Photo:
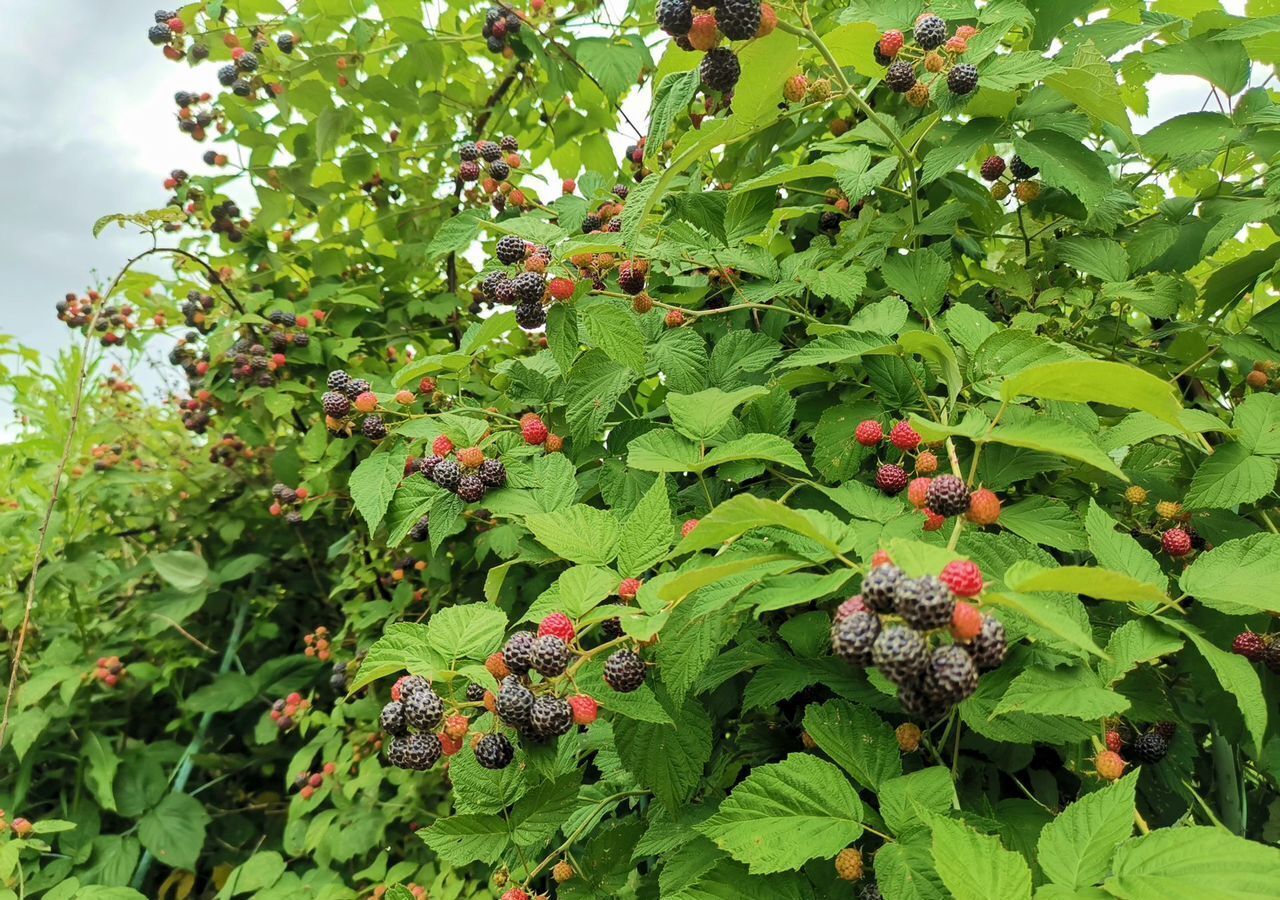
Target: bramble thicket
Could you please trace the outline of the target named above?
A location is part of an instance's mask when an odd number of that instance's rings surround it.
[[[1280,234],[1280,92],[1280,2],[1033,0],[807,3],[712,0],[493,4],[374,0],[205,0],[137,21],[138,49],[173,59],[173,124],[193,142],[154,194],[97,224],[152,235],[153,244],[105,280],[50,299],[76,347],[51,361],[8,341],[1,364],[20,418],[3,448],[0,777],[0,899],[501,898],[1016,900],[1260,900],[1280,892],[1280,499]],[[1147,115],[1173,83],[1193,101],[1164,122]],[[168,381],[162,400],[137,384]]]

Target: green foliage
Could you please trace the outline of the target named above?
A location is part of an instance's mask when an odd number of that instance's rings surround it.
[[[1236,17],[1222,3],[942,2],[930,11],[977,31],[945,62],[977,65],[978,92],[957,97],[937,78],[925,103],[890,91],[873,47],[885,29],[910,30],[919,9],[883,0],[777,8],[778,27],[734,48],[743,69],[730,103],[702,89],[699,60],[656,29],[654,4],[530,8],[489,53],[482,6],[397,0],[219,0],[182,9],[182,65],[224,66],[259,37],[247,98],[231,90],[187,107],[207,114],[213,165],[186,161],[164,208],[98,220],[155,234],[163,277],[132,267],[59,317],[87,335],[82,348],[48,362],[4,339],[0,367],[21,419],[0,451],[4,658],[14,671],[0,738],[0,898],[493,898],[516,886],[566,899],[849,896],[830,861],[850,846],[887,900],[1272,897],[1280,820],[1276,668],[1231,652],[1240,632],[1272,633],[1280,605],[1276,486],[1280,446],[1277,190],[1276,25],[1271,2]],[[1006,628],[1009,654],[958,707],[932,720],[907,712],[880,667],[853,668],[831,653],[830,621],[884,551],[912,577],[969,559],[986,579],[976,603]],[[474,696],[498,689],[497,651],[556,612],[576,626],[567,673],[532,679],[539,692],[593,696],[600,719],[548,742],[517,733]],[[378,715],[404,673],[425,677],[470,731],[425,773],[393,767]],[[931,522],[904,492],[876,489],[878,467],[957,475],[1001,510]],[[502,462],[506,479],[470,502],[419,468],[445,441]],[[481,286],[515,266],[558,280],[542,327]],[[513,137],[521,157],[501,188],[462,176],[462,144]],[[321,401],[337,371],[368,381],[386,436],[359,414],[325,416]],[[184,384],[175,403],[145,398],[130,384],[158,349]],[[645,660],[645,682],[632,693],[610,687],[604,660],[624,646]],[[1179,115],[1137,127],[1169,92],[1171,74],[1204,88]],[[513,739],[514,763],[484,769],[470,739],[494,731]],[[1112,730],[1126,741],[1127,774],[1108,784],[1094,766]],[[921,447],[859,442],[864,421],[915,428]],[[1131,741],[1156,729],[1173,735],[1167,756],[1143,765]],[[983,161],[1016,156],[1039,172],[983,181]],[[500,263],[497,242],[527,240],[539,262]],[[1184,529],[1192,551],[1175,557],[1161,535]],[[643,294],[620,278],[619,262],[644,273]]]

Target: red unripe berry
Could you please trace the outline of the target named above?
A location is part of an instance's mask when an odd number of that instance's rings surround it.
[[[688,536],[699,524],[699,519],[691,518],[684,522],[681,527],[681,537],[683,538]]]
[[[1124,745],[1123,739],[1120,733],[1114,730],[1108,730],[1103,738],[1108,751],[1119,754],[1122,750]]]
[[[470,721],[466,716],[460,715],[454,715],[447,718],[444,725],[443,733],[452,738],[460,741],[467,733],[469,729]]]
[[[634,578],[626,578],[620,584],[617,591],[618,596],[625,600],[632,600],[637,596],[638,592],[642,585],[641,580]]]
[[[296,495],[299,500],[305,500],[309,496],[309,492],[307,488],[303,487],[298,487],[295,491]]]
[[[1233,641],[1232,652],[1242,656],[1254,663],[1261,658],[1266,649],[1266,641],[1262,636],[1251,631],[1246,631],[1237,636]]]
[[[573,294],[576,286],[574,281],[568,278],[553,278],[549,283],[548,289],[552,297],[557,300],[563,301],[569,299]]]
[[[871,569],[879,566],[892,564],[892,560],[887,551],[881,550],[877,550],[873,555],[870,563]]]
[[[961,601],[955,604],[950,624],[950,632],[955,641],[966,642],[973,640],[980,632],[982,628],[982,615],[976,607],[969,603]]]
[[[309,782],[310,785],[317,788],[323,785],[323,775],[318,773],[311,775]]]
[[[855,439],[860,445],[868,447],[875,446],[880,443],[884,436],[883,428],[879,422],[874,420],[865,420],[858,425],[855,431]]]
[[[366,413],[372,412],[378,407],[378,400],[377,395],[370,391],[366,391],[357,396],[352,405],[359,411]]]
[[[905,471],[899,466],[892,464],[888,464],[880,467],[877,471],[875,479],[876,486],[884,493],[891,496],[899,493],[907,487],[908,477]]]
[[[499,681],[511,674],[509,667],[505,662],[505,658],[502,652],[496,652],[487,658],[485,664],[485,668]]]
[[[925,520],[921,528],[927,532],[932,532],[941,529],[945,523],[946,517],[937,514],[927,508],[923,510],[925,516]]]
[[[278,503],[272,503],[269,507],[269,511],[270,515],[274,516],[278,516],[282,514],[282,506]]]
[[[18,817],[12,821],[11,826],[16,836],[22,838],[30,834],[33,830],[33,825],[26,819],[22,817]]]
[[[1109,750],[1098,754],[1095,761],[1096,773],[1103,779],[1109,781],[1115,781],[1123,775],[1126,763],[1118,753]]]
[[[1161,541],[1162,547],[1171,557],[1182,557],[1191,552],[1192,548],[1191,536],[1183,528],[1174,528],[1166,531],[1162,534]]]
[[[315,793],[315,788],[308,784],[301,789],[300,796],[305,800],[311,799]]]
[[[956,560],[947,564],[939,575],[940,580],[950,588],[952,592],[958,596],[967,598],[979,595],[984,587],[984,581],[982,573],[978,565],[968,560]]]
[[[879,42],[880,52],[883,56],[891,58],[895,57],[902,48],[904,44],[904,37],[902,32],[897,30],[892,30],[884,33]]]
[[[176,16],[169,19],[166,23],[172,33],[177,34],[182,34],[185,30],[185,22],[179,17]]]
[[[578,725],[589,725],[596,721],[598,714],[598,703],[588,695],[577,694],[566,699],[573,711],[574,723]]]
[[[677,328],[683,326],[685,319],[683,312],[678,309],[673,309],[668,311],[665,317],[665,325],[669,328]]]
[[[921,443],[921,435],[906,422],[900,422],[890,431],[890,439],[894,446],[903,451],[912,451]]]
[[[465,467],[472,468],[480,466],[485,460],[485,456],[483,450],[478,447],[468,447],[458,451],[457,458],[460,465]]]
[[[547,440],[548,431],[540,416],[534,413],[529,413],[521,418],[520,425],[523,438],[529,445],[540,445]]]
[[[236,47],[231,50],[231,58],[234,60],[239,60],[245,55],[246,51],[241,47]]]
[[[842,602],[835,612],[834,619],[837,622],[842,621],[855,613],[868,611],[869,608],[863,599],[861,595],[855,595]]]
[[[917,477],[909,482],[907,490],[908,501],[917,509],[923,509],[927,504],[927,491],[931,479],[927,477]]]
[[[577,185],[574,179],[565,179],[562,183],[562,190],[564,194],[573,194],[576,190]]]
[[[523,890],[519,888],[512,888],[502,895],[501,900],[530,900],[529,895]]]
[[[117,685],[119,680],[119,676],[115,674],[108,674],[102,679],[108,686],[113,687]]]
[[[323,766],[323,774],[326,776],[331,776],[335,774],[337,770],[336,764],[329,762]]]
[[[564,613],[556,612],[545,617],[539,625],[538,632],[539,637],[550,635],[559,638],[567,644],[572,642],[576,634],[576,630],[571,620]]]
[[[432,448],[434,455],[441,457],[447,456],[454,450],[454,445],[448,437],[442,434],[433,441]]]
[[[559,435],[548,433],[545,443],[545,449],[547,453],[553,453],[560,452],[563,446],[563,440]]]

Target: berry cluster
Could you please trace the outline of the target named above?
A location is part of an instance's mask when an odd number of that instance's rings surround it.
[[[523,415],[519,422],[522,437],[526,443],[532,446],[542,445],[547,453],[559,452],[563,446],[563,439],[559,436],[550,432],[540,416],[533,412]]]
[[[623,168],[631,170],[635,181],[640,183],[646,175],[650,174],[650,170],[644,167],[644,157],[647,139],[642,135],[635,144],[629,145],[625,148],[621,163]]]
[[[984,586],[980,569],[965,560],[949,564],[940,575],[911,578],[887,559],[872,567],[864,578],[860,594],[840,604],[830,632],[834,654],[859,667],[874,666],[898,688],[898,699],[908,714],[930,720],[939,718],[976,691],[980,672],[996,668],[1003,662],[1006,651],[1005,629],[999,619],[983,613],[967,599],[979,596]]]
[[[1155,519],[1154,523],[1142,509],[1149,498],[1147,490],[1138,485],[1131,485],[1124,493],[1125,500],[1134,507],[1133,514],[1137,526],[1132,533],[1136,536],[1147,534],[1158,539],[1162,551],[1176,559],[1185,557],[1194,552],[1206,549],[1208,544],[1191,523],[1191,517],[1177,501],[1159,501],[1154,505]]]
[[[768,36],[777,25],[777,16],[771,6],[758,0],[659,0],[657,7],[657,23],[683,50],[704,52],[699,71],[702,84],[707,91],[722,95],[731,95],[741,75],[741,63],[732,49],[720,46],[722,40],[733,42]]]
[[[326,384],[328,389],[321,398],[323,408],[326,418],[326,425],[331,434],[340,435],[350,434],[350,420],[358,413],[363,415],[360,425],[361,433],[371,440],[377,441],[387,437],[388,430],[383,416],[379,412],[379,400],[368,381],[351,377],[343,370],[333,370],[327,375]]]
[[[262,387],[273,387],[278,377],[277,373],[287,365],[287,358],[281,351],[269,352],[266,346],[251,337],[245,337],[237,340],[232,346],[229,357],[232,379],[237,382]]]
[[[584,234],[609,232],[614,233],[621,231],[622,223],[621,215],[625,207],[625,201],[629,193],[629,188],[621,184],[613,186],[612,193],[616,199],[603,203],[593,212],[587,214],[582,223],[581,229]],[[635,151],[642,153],[642,149]]]
[[[534,330],[543,326],[546,321],[545,303],[549,295],[549,286],[545,273],[551,258],[550,248],[533,244],[513,235],[507,235],[498,240],[495,252],[496,261],[503,267],[515,267],[516,271],[514,275],[504,268],[491,271],[483,277],[478,286],[481,297],[489,303],[515,307],[516,322],[525,330]],[[574,291],[571,283],[567,295],[563,291],[563,286],[558,287],[558,296],[567,299]]]
[[[1119,725],[1106,731],[1104,738],[1106,750],[1099,752],[1095,759],[1095,768],[1098,775],[1105,780],[1112,781],[1120,778],[1130,763],[1141,765],[1153,765],[1161,761],[1168,753],[1171,740],[1176,732],[1176,724],[1172,722],[1161,722],[1144,731],[1134,732],[1126,726]]]
[[[513,173],[522,167],[523,161],[519,153],[519,144],[516,138],[508,135],[501,138],[499,142],[484,140],[464,143],[460,148],[458,154],[460,161],[457,177],[462,183],[477,183],[475,187],[468,188],[465,197],[472,202],[487,201],[500,213],[509,205],[519,209],[538,202],[536,196],[531,200],[524,190],[518,187],[510,180]]]
[[[294,782],[294,786],[303,800],[310,800],[319,789],[323,786],[326,779],[336,777],[337,767],[333,762],[324,763],[321,772],[300,772]]]
[[[1259,360],[1254,362],[1252,367],[1245,377],[1245,383],[1252,389],[1256,391],[1273,390],[1280,384],[1276,377],[1278,365],[1274,360]]]
[[[241,216],[241,210],[235,202],[230,200],[225,200],[212,207],[209,211],[212,220],[208,229],[215,234],[224,234],[231,243],[238,243],[243,240],[245,231],[252,225],[250,220]]]
[[[295,489],[287,486],[282,483],[276,483],[272,488],[273,501],[269,507],[269,514],[276,517],[283,515],[285,522],[291,525],[296,525],[302,523],[302,514],[297,508],[310,494],[305,486],[300,486]]]
[[[22,817],[16,817],[10,822],[6,820],[6,814],[4,810],[0,808],[0,835],[6,834],[11,828],[16,838],[21,839],[27,837],[33,832],[34,828],[33,824],[28,820]]]
[[[113,346],[123,342],[126,334],[137,328],[136,311],[132,305],[126,303],[119,306],[104,305],[104,298],[96,291],[88,291],[84,298],[68,292],[55,306],[58,319],[66,323],[69,328],[78,329],[87,334],[91,325],[103,346]],[[95,320],[95,307],[99,308]]]
[[[398,768],[421,771],[431,768],[445,752],[441,737],[434,732],[445,718],[445,704],[426,679],[413,675],[401,677],[392,688],[392,700],[383,707],[380,716],[381,729],[392,737],[386,753],[389,762]]]
[[[492,6],[486,12],[482,35],[486,40],[489,52],[508,58],[514,57],[514,51],[509,42],[512,36],[518,33],[522,25],[522,19],[515,11],[504,6]]]
[[[154,12],[154,24],[148,29],[148,39],[152,45],[162,47],[166,58],[177,61],[183,57],[183,47],[182,36],[186,28],[186,24],[176,11],[160,9]]]
[[[184,318],[185,325],[195,328],[202,333],[208,333],[214,325],[209,321],[208,314],[215,308],[216,302],[214,296],[194,289],[189,291],[185,300],[180,304],[179,309]]]
[[[93,677],[109,688],[114,688],[126,674],[126,668],[118,656],[102,657],[96,661]]]
[[[422,475],[446,490],[454,493],[466,503],[476,503],[483,499],[488,491],[503,487],[507,480],[507,472],[501,460],[486,458],[484,451],[477,446],[459,449],[454,453],[455,447],[447,436],[441,435],[432,444],[433,455],[419,460],[418,469]]]
[[[1039,173],[1039,169],[1029,164],[1016,155],[1006,164],[1005,158],[998,155],[992,155],[985,160],[979,169],[982,179],[993,183],[990,189],[991,196],[998,201],[1002,201],[1012,193],[1019,203],[1029,203],[1039,198],[1042,191],[1041,183],[1033,178]]]
[[[309,657],[313,657],[322,662],[327,662],[331,656],[331,644],[329,638],[329,630],[324,626],[319,626],[312,632],[304,636],[304,654]]]
[[[1252,631],[1244,631],[1233,640],[1232,652],[1242,656],[1251,662],[1261,662],[1268,670],[1280,675],[1280,641],[1272,634],[1259,634]]]
[[[909,45],[903,32],[895,30],[885,32],[876,43],[873,51],[877,62],[887,68],[883,81],[893,92],[904,94],[911,106],[924,107],[930,102],[934,85],[943,80],[952,95],[961,96],[972,94],[978,89],[979,73],[974,65],[959,60],[967,50],[967,41],[977,34],[977,29],[967,25],[958,27],[951,37],[947,37],[947,23],[933,13],[923,13],[917,19],[911,34],[914,43]]]
[[[281,732],[289,731],[296,726],[299,716],[311,707],[310,701],[295,692],[290,694],[285,698],[274,701],[271,708],[270,717]]]
[[[257,452],[244,441],[235,434],[227,433],[209,447],[209,459],[211,463],[222,465],[231,469],[239,459],[252,460],[257,458]]]
[[[206,92],[202,93],[179,91],[174,94],[174,101],[178,107],[177,118],[177,126],[180,132],[187,134],[195,141],[202,142],[207,138],[207,129],[215,124],[220,133],[226,131],[227,125],[221,114],[211,106],[212,95]],[[227,157],[210,150],[205,155],[205,161],[210,164],[224,165]],[[167,189],[174,187],[166,184]]]

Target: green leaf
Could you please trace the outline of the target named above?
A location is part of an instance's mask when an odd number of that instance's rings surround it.
[[[1060,500],[1036,495],[1001,509],[999,522],[1001,526],[1030,542],[1067,552],[1082,550],[1087,547],[1087,537],[1079,518],[1072,509]]]
[[[781,527],[811,539],[834,553],[842,552],[840,544],[825,523],[814,515],[790,508],[776,501],[762,499],[748,494],[740,494],[721,504],[700,520],[699,524],[672,552],[673,557],[716,546],[740,536],[753,528],[772,526]]]
[[[94,732],[89,732],[86,737],[82,752],[87,762],[85,773],[85,781],[100,806],[104,809],[112,811],[116,810],[113,786],[114,779],[121,761],[107,740]]]
[[[923,316],[934,316],[940,310],[944,294],[951,275],[951,266],[935,253],[923,250],[888,256],[882,264],[881,270],[887,285],[902,296]]]
[[[1167,583],[1167,579],[1158,562],[1136,539],[1126,532],[1116,532],[1118,523],[1091,498],[1086,517],[1086,529],[1089,541],[1089,549],[1102,566],[1125,573],[1139,581],[1157,585]]]
[[[1015,150],[1027,163],[1040,169],[1039,178],[1047,184],[1075,195],[1088,207],[1101,202],[1113,182],[1106,164],[1099,155],[1085,147],[1078,141],[1058,131],[1036,130],[1014,141]]]
[[[1074,888],[1084,888],[1101,882],[1109,872],[1112,858],[1117,847],[1133,833],[1137,776],[1135,772],[1108,786],[1086,795],[1072,804],[1041,831],[1037,846],[1037,859],[1046,876],[1055,883]]]
[[[868,708],[838,699],[820,705],[812,704],[807,707],[803,722],[804,730],[822,750],[861,784],[872,790],[878,790],[884,781],[902,775],[901,756],[893,729]]]
[[[761,386],[749,386],[728,393],[717,388],[710,388],[692,394],[674,393],[667,394],[667,403],[672,423],[679,432],[694,440],[708,440],[714,438],[731,420],[735,409],[741,404],[768,393],[768,389]]]
[[[167,795],[140,820],[138,833],[141,844],[161,862],[172,868],[194,870],[204,842],[207,826],[211,820],[201,803],[189,795],[175,792]]]
[[[433,650],[427,639],[427,626],[415,623],[399,622],[388,626],[384,634],[369,650],[359,668],[356,677],[348,684],[348,693],[352,693],[381,677],[406,671],[425,675],[444,665],[444,659]]]
[[[481,603],[472,603],[440,609],[431,616],[427,624],[425,636],[428,647],[442,659],[453,662],[464,659],[483,660],[501,647],[508,622],[506,614],[495,606]]]
[[[153,567],[158,575],[177,590],[186,593],[194,593],[209,583],[209,568],[204,559],[196,554],[188,551],[170,551],[165,553],[152,554],[149,558]]]
[[[1001,388],[1001,396],[1008,401],[1022,395],[1048,400],[1101,403],[1141,410],[1178,428],[1182,427],[1180,416],[1182,411],[1176,391],[1169,382],[1130,365],[1102,360],[1084,359],[1050,363],[1033,367],[1006,379]]]
[[[527,516],[524,522],[536,539],[555,554],[571,562],[593,565],[607,565],[618,554],[619,530],[617,520],[609,512],[582,504],[576,504],[559,510]]]
[[[1261,500],[1273,491],[1280,468],[1275,460],[1253,454],[1240,444],[1230,444],[1220,447],[1200,464],[1183,500],[1189,508],[1212,509],[1227,509]]]
[[[948,389],[948,396],[953,403],[963,385],[963,379],[955,352],[946,341],[932,332],[922,331],[910,331],[901,335],[898,340],[898,345],[908,352],[922,357],[936,369],[940,378]]]
[[[733,789],[716,814],[695,828],[740,862],[747,864],[752,875],[799,869],[808,859],[833,857],[862,835],[862,802],[837,767],[806,754],[793,753],[778,763],[754,767],[750,775]]]
[[[993,118],[975,118],[964,124],[946,141],[941,143],[925,156],[921,174],[921,184],[929,184],[962,166],[982,148],[993,140],[1003,127],[1001,120]],[[987,87],[988,74],[985,70],[982,74],[983,88]]]
[[[587,352],[577,359],[569,374],[566,387],[566,415],[574,440],[585,443],[595,439],[621,396],[633,382],[633,373],[612,360],[601,350],[595,349]]]
[[[1263,693],[1260,678],[1255,668],[1244,658],[1222,649],[1202,635],[1191,626],[1175,620],[1158,617],[1161,622],[1187,636],[1215,674],[1223,690],[1234,697],[1243,719],[1245,727],[1256,749],[1263,747],[1268,711],[1268,705]]]
[[[669,809],[678,809],[692,797],[700,783],[703,770],[712,753],[712,720],[699,703],[689,699],[675,715],[673,724],[653,723],[624,718],[617,719],[613,724],[616,749],[624,764],[641,786],[653,790],[655,796]]]
[[[642,69],[651,63],[648,51],[639,35],[622,33],[618,38],[578,37],[571,44],[574,55],[583,68],[609,97],[615,99],[627,92],[635,83]]]
[[[623,577],[634,577],[642,574],[654,566],[666,556],[672,541],[671,513],[665,480],[659,476],[626,519],[621,531],[618,547],[618,568]]]
[[[1070,68],[1044,77],[1044,83],[1093,118],[1117,127],[1132,140],[1133,134],[1125,101],[1121,94],[1114,69],[1091,41],[1078,48]],[[1085,9],[1090,8],[1086,0]]]
[[[880,811],[890,829],[898,836],[926,825],[932,817],[944,814],[952,809],[957,800],[955,786],[950,771],[942,766],[932,766],[904,776],[893,778],[882,783],[879,791]]]
[[[384,517],[403,474],[407,453],[401,452],[373,453],[360,463],[350,476],[349,487],[353,502],[365,521],[370,532],[374,532]]]
[[[701,455],[698,445],[673,430],[660,428],[646,433],[629,443],[627,462],[631,469],[663,473],[677,473],[701,471]]]
[[[766,37],[753,40],[738,52],[742,75],[733,93],[733,113],[740,126],[749,126],[776,118],[783,82],[794,72],[800,56],[799,40],[795,35],[777,29]]]
[[[1257,533],[1241,539],[1229,540],[1200,555],[1182,574],[1179,584],[1183,592],[1212,607],[1239,614],[1262,610],[1280,614],[1280,581],[1274,577],[1280,569],[1280,535]]]
[[[1074,237],[1059,242],[1056,247],[1059,258],[1064,262],[1080,270],[1105,282],[1124,282],[1130,278],[1130,264],[1128,255],[1122,244],[1117,241],[1097,238]]]
[[[1231,95],[1235,94],[1247,87],[1250,71],[1250,61],[1244,46],[1238,43],[1212,40],[1210,36],[1203,34],[1189,40],[1167,46],[1143,56],[1144,63],[1159,73],[1175,75],[1190,75],[1202,78]]]
[[[492,864],[500,858],[510,844],[509,826],[503,818],[493,815],[465,814],[439,817],[428,827],[419,829],[417,834],[445,863],[461,866],[477,861]]]
[[[881,68],[872,54],[871,49],[880,35],[880,30],[873,22],[860,21],[840,25],[824,34],[822,39],[838,64],[843,68],[853,68],[858,74],[869,75],[877,74]]]
[[[1003,423],[996,427],[984,440],[1034,450],[1078,460],[1124,481],[1128,480],[1122,471],[1107,454],[1103,452],[1090,434],[1067,420],[1036,416],[1022,421]]]
[[[637,323],[634,313],[620,305],[610,302],[602,302],[582,309],[582,318],[591,342],[613,360],[636,372],[643,372],[645,360],[645,341]]]
[[[777,435],[769,434],[750,434],[719,446],[708,452],[694,471],[702,471],[713,466],[736,460],[767,460],[805,473],[809,471],[802,457],[791,442]]]
[[[1263,900],[1275,897],[1275,873],[1280,871],[1280,849],[1233,835],[1219,828],[1203,826],[1185,826],[1158,829],[1123,844],[1115,856],[1111,877],[1105,882],[1105,889],[1120,900]]]
[[[1141,663],[1150,662],[1177,652],[1185,645],[1180,638],[1170,634],[1150,619],[1136,619],[1125,623],[1113,631],[1107,643],[1106,652],[1110,658],[1099,663],[1097,670],[1104,684],[1111,687]]]
[[[1063,716],[1084,720],[1094,720],[1118,714],[1128,708],[1131,702],[1123,696],[1102,686],[1097,676],[1082,666],[1058,669],[1029,668],[1020,673],[1009,686],[996,708],[995,715],[1019,712],[1050,716]]]
[[[671,72],[662,78],[655,91],[650,117],[649,129],[645,145],[645,159],[648,164],[656,159],[675,119],[692,101],[700,85],[700,79],[697,71]]]
[[[995,606],[1009,609],[1029,620],[1052,637],[1066,642],[1097,656],[1105,655],[1095,642],[1091,634],[1049,598],[1035,594],[1021,594],[1002,592],[986,594],[983,599]]]
[[[981,834],[958,821],[937,817],[932,822],[934,863],[938,873],[954,900],[1022,900],[1031,898],[1031,872],[1021,855],[1005,849],[997,837]]]
[[[1238,433],[1238,444],[1252,453],[1270,456],[1280,455],[1280,396],[1267,393],[1253,393],[1234,409],[1233,424]]]
[[[1016,563],[1005,572],[1004,581],[1013,590],[1023,592],[1059,592],[1084,595],[1098,599],[1126,602],[1150,601],[1160,603],[1169,601],[1165,590],[1159,586],[1139,581],[1126,574],[1098,567],[1078,566],[1047,568],[1025,560]]]

